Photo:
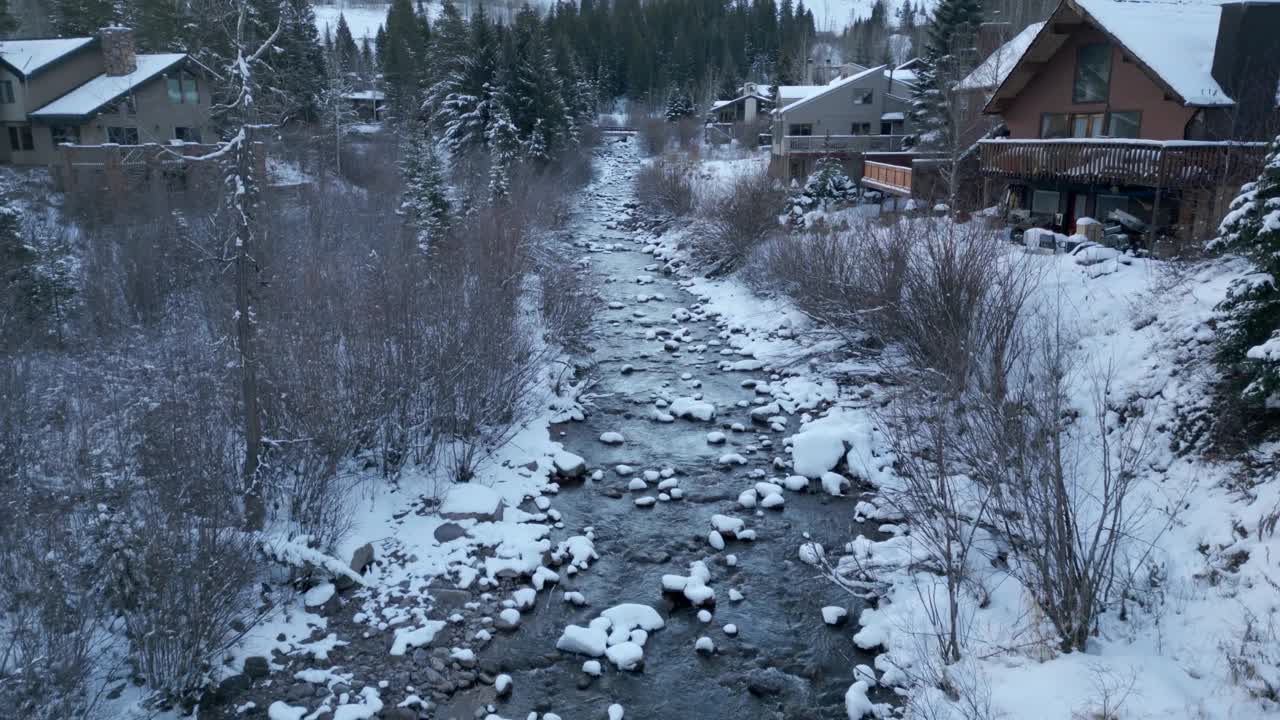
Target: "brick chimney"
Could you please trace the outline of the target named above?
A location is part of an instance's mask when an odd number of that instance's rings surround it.
[[[988,22],[980,24],[976,42],[977,62],[982,63],[1013,36],[1013,28],[1011,23],[1005,22]]]
[[[133,29],[125,27],[106,27],[99,30],[99,36],[104,63],[104,71],[107,76],[120,76],[129,74],[137,70],[137,55],[136,44]]]

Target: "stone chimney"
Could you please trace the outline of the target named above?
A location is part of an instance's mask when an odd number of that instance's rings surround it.
[[[104,27],[99,32],[99,36],[104,63],[104,71],[107,76],[120,76],[129,74],[137,70],[137,55],[136,44],[133,29],[125,27]]]
[[[1012,38],[1013,34],[1012,24],[1008,22],[986,22],[979,26],[976,42],[977,62],[981,63]]]

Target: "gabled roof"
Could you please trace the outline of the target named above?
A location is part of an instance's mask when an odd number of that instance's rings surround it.
[[[747,94],[728,100],[718,100],[713,102],[710,110],[715,111],[727,106],[736,104],[740,102],[744,101],[748,98],[754,98],[760,101],[772,104],[773,100],[769,97],[758,94]]]
[[[881,65],[847,77],[838,79],[826,86],[822,87],[819,91],[802,98],[788,105],[777,112],[781,114],[795,109],[819,97],[824,96],[841,88],[878,73],[883,73],[888,66]]]
[[[1002,84],[1044,26],[1046,22],[1039,22],[1028,26],[996,50],[971,73],[954,86],[958,90],[994,89]]]
[[[78,38],[17,40],[0,41],[0,63],[7,67],[22,77],[30,77],[60,60],[94,43],[97,38],[89,37]]]
[[[29,116],[38,119],[83,118],[95,115],[106,105],[153,79],[170,68],[187,59],[187,54],[173,53],[169,54],[150,54],[137,56],[137,69],[132,73],[116,76],[101,74],[33,112]]]
[[[1082,21],[1099,29],[1171,96],[1186,106],[1229,106],[1234,102],[1222,89],[1211,73],[1223,0],[1063,0],[1045,25],[1036,35],[1015,66],[999,86],[987,108],[987,112],[999,112],[1007,101],[1020,92],[1037,72],[1037,65],[1048,61],[1066,42],[1071,26]]]

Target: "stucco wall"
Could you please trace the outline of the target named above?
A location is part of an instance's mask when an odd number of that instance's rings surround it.
[[[1106,36],[1094,28],[1084,28],[1073,33],[1044,67],[1009,104],[1003,114],[1012,138],[1039,138],[1042,113],[1093,113],[1111,111],[1141,111],[1140,138],[1162,140],[1183,139],[1187,124],[1196,110],[1166,99],[1164,91],[1136,63],[1125,61],[1119,48],[1112,46],[1111,77],[1108,102],[1075,104],[1072,100],[1077,54],[1081,46],[1097,42],[1107,42]]]
[[[135,89],[134,95],[137,114],[132,116],[121,112],[99,115],[81,127],[81,143],[86,144],[107,143],[107,127],[137,127],[140,143],[167,143],[174,139],[174,127],[186,127],[207,128],[210,105],[207,80],[199,74],[199,104],[171,103],[167,96],[166,73]],[[210,141],[213,137],[203,137],[203,141]]]
[[[783,114],[783,132],[789,132],[789,126],[797,124],[812,124],[814,136],[829,135],[850,135],[853,123],[869,123],[872,134],[879,134],[882,113],[900,111],[903,107],[901,103],[890,99],[886,110],[887,93],[890,83],[882,74],[876,73],[864,78],[848,83],[835,90],[810,100],[798,107]],[[867,89],[873,90],[874,95],[871,103],[866,105],[854,105],[853,100],[855,93]],[[895,94],[904,94],[901,86],[896,83]]]

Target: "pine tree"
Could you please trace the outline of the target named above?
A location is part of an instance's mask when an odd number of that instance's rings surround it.
[[[344,14],[340,13],[334,38],[333,49],[338,71],[342,73],[349,73],[355,70],[360,58],[360,54]]]
[[[65,37],[94,35],[100,28],[116,24],[120,19],[117,6],[114,0],[51,0],[51,20],[58,35]]]
[[[162,52],[182,49],[182,28],[184,17],[179,5],[170,0],[133,0],[128,15],[128,21],[134,28],[140,52]]]
[[[405,121],[411,119],[421,104],[421,84],[427,49],[424,43],[421,21],[416,14],[410,0],[393,0],[389,7],[384,36],[386,41],[380,38],[378,48],[387,97],[387,104],[393,117]]]
[[[521,139],[526,156],[542,163],[556,158],[569,141],[568,114],[563,87],[550,50],[546,46],[541,24],[536,14],[527,5],[517,16],[504,48],[503,61],[496,97],[504,106]]]
[[[309,0],[286,0],[279,5],[280,33],[270,57],[270,82],[277,93],[285,116],[309,122],[315,120],[319,111],[320,99],[325,87],[324,76],[316,71],[325,67],[313,10]]]
[[[489,192],[491,201],[498,201],[509,195],[510,171],[519,159],[520,143],[518,132],[503,103],[493,103],[494,110],[487,134],[490,156]]]
[[[911,120],[915,128],[915,135],[907,140],[910,145],[924,149],[944,149],[952,142],[954,134],[951,87],[962,79],[976,64],[976,36],[983,17],[979,0],[941,0],[935,11],[928,33],[928,39],[917,75],[917,82],[912,98]]]
[[[441,162],[435,147],[435,141],[424,126],[416,125],[411,132],[405,132],[402,142],[402,157],[401,168],[403,184],[403,194],[401,212],[415,230],[418,245],[421,250],[428,251],[443,237],[447,229],[450,205],[447,197]]]
[[[1219,337],[1218,360],[1227,372],[1242,380],[1244,399],[1274,407],[1280,400],[1280,272],[1280,136],[1270,145],[1262,173],[1257,181],[1244,186],[1232,204],[1218,235],[1210,244],[1210,249],[1238,253],[1253,263],[1255,271],[1235,281],[1229,290],[1226,299],[1217,307],[1223,319],[1218,326]]]
[[[14,32],[18,27],[18,23],[14,16],[10,13],[9,6],[9,0],[0,0],[0,37],[6,36]]]
[[[672,88],[669,92],[665,113],[665,117],[668,122],[677,122],[693,115],[694,111],[693,102],[687,91],[682,88]]]

